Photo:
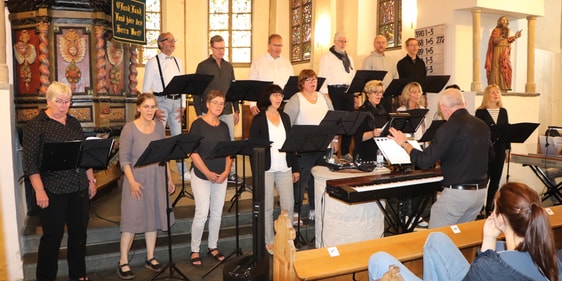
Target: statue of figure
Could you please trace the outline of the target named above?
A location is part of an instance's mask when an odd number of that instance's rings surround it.
[[[511,90],[512,70],[510,59],[511,43],[521,36],[521,30],[517,31],[514,36],[509,36],[509,29],[508,27],[509,21],[505,16],[501,16],[497,22],[497,26],[493,30],[490,37],[487,50],[485,66],[488,84],[497,84],[502,91],[506,91]]]

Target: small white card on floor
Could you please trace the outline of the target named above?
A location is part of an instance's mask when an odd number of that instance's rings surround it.
[[[545,208],[546,213],[549,215],[554,215],[554,213],[551,208]]]
[[[453,233],[457,234],[461,232],[460,228],[456,225],[452,225],[451,228],[451,229],[453,232]]]
[[[340,256],[338,255],[340,255],[338,250],[337,247],[330,247],[326,249],[328,250],[330,257]]]

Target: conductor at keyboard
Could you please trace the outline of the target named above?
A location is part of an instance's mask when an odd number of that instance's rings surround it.
[[[488,126],[481,120],[469,114],[465,107],[465,102],[461,92],[455,89],[446,89],[439,99],[439,106],[447,122],[438,129],[430,144],[423,152],[415,149],[406,141],[406,137],[402,132],[392,128],[390,130],[391,138],[404,148],[409,155],[412,163],[422,169],[428,169],[440,160],[443,178],[443,191],[431,208],[429,228],[433,228],[473,221],[483,207],[487,192],[487,173],[488,161],[494,156]]]

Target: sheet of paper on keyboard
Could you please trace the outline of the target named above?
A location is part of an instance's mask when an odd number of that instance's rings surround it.
[[[424,151],[423,150],[421,146],[418,141],[414,140],[408,140],[408,143],[415,149],[420,151]]]
[[[377,145],[382,152],[385,158],[392,164],[411,164],[410,158],[406,151],[399,145],[393,140],[386,137],[379,137],[374,139]]]

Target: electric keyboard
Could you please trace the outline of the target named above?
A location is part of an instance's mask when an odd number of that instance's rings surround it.
[[[511,161],[515,163],[519,163],[524,165],[528,165],[537,166],[541,168],[555,168],[562,169],[562,157],[553,156],[541,154],[530,154],[526,155],[511,153]]]
[[[331,196],[348,203],[358,203],[390,198],[410,197],[421,194],[430,194],[442,189],[441,183],[443,178],[438,170],[424,171],[400,172],[390,174],[358,177],[342,179],[330,180],[326,181],[326,192]]]

